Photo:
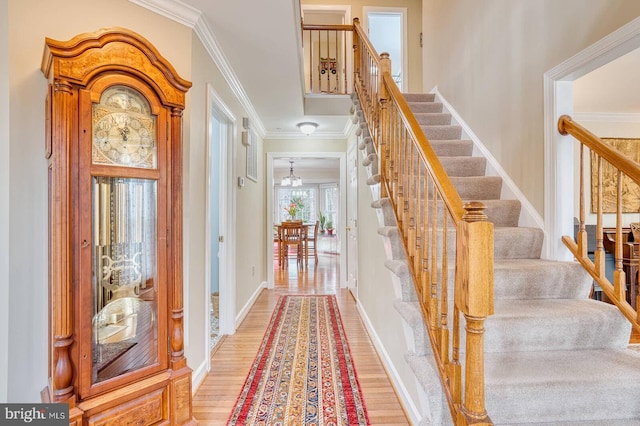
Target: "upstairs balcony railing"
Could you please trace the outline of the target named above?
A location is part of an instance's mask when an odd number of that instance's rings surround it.
[[[353,25],[311,25],[303,24],[303,43],[305,86],[305,92],[309,94],[347,94],[352,85],[352,68],[351,63],[352,53],[352,35]]]
[[[563,236],[563,242],[591,276],[611,302],[615,304],[630,322],[636,331],[640,331],[640,318],[638,310],[640,299],[638,292],[638,268],[626,268],[631,274],[627,276],[623,263],[631,261],[637,262],[640,237],[640,222],[632,222],[623,235],[623,213],[630,209],[634,212],[640,212],[640,164],[622,153],[565,115],[559,118],[558,127],[561,134],[573,136],[580,144],[579,212],[577,241],[571,236]],[[613,239],[615,264],[612,283],[605,271],[604,214],[615,214],[615,227]],[[595,214],[596,224],[592,231],[595,235],[588,235],[586,221],[586,207],[585,184],[587,172],[585,165],[585,151],[589,151],[592,165],[591,182],[591,206]],[[589,256],[588,243],[589,239],[595,239],[595,251]],[[637,153],[637,146],[632,149]],[[605,169],[607,177],[605,182]]]

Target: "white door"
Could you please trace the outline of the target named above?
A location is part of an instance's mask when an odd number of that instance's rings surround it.
[[[358,263],[357,228],[357,219],[358,179],[357,180],[358,172],[357,164],[358,158],[355,142],[350,148],[347,154],[347,220],[346,233],[347,273],[347,286],[353,295],[357,300],[357,278],[358,274],[357,267]]]

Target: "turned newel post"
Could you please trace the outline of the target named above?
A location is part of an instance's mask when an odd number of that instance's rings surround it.
[[[466,347],[464,401],[458,420],[459,424],[491,424],[485,408],[484,363],[484,322],[494,311],[493,262],[494,253],[493,226],[484,213],[485,205],[479,202],[471,202],[464,205],[466,212],[458,225],[456,267],[458,271],[456,282],[455,303],[466,319]]]
[[[388,196],[385,182],[387,153],[390,141],[387,139],[390,137],[389,130],[388,103],[390,95],[384,83],[384,74],[391,74],[392,67],[389,53],[383,52],[380,56],[380,61],[378,79],[379,125],[377,137],[377,141],[379,168],[378,168],[381,180],[380,190],[382,198]]]
[[[171,254],[173,258],[171,275],[174,283],[170,300],[170,330],[171,360],[172,368],[176,370],[186,366],[186,360],[184,356],[184,313],[183,290],[183,200],[181,188],[183,179],[182,173],[182,120],[183,108],[174,107],[171,111],[171,139],[173,143],[170,148],[171,154],[172,179],[171,184],[171,236]]]

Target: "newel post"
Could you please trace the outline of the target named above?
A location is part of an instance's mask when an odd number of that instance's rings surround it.
[[[492,424],[485,409],[484,358],[484,323],[487,317],[494,313],[493,259],[494,255],[493,225],[484,213],[485,205],[480,202],[471,202],[464,205],[466,212],[457,228],[456,282],[455,297],[456,306],[464,315],[466,322],[466,347],[464,401],[458,412],[457,424]]]
[[[377,139],[378,150],[379,172],[381,179],[380,191],[380,196],[384,197],[388,196],[386,187],[387,173],[386,164],[388,147],[391,142],[387,139],[390,138],[388,112],[388,107],[389,93],[384,83],[384,74],[391,74],[392,67],[389,53],[383,52],[380,56],[380,63],[378,73],[378,83],[379,123]]]

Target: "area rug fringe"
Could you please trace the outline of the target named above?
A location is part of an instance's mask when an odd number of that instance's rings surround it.
[[[227,423],[233,425],[370,425],[367,412],[344,330],[335,295],[318,295],[308,296],[286,295],[279,298],[250,371]]]

